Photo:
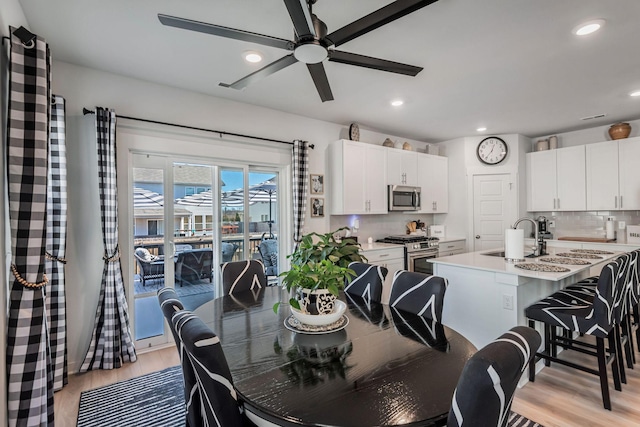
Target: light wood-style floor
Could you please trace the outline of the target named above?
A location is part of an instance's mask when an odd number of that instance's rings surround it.
[[[598,377],[555,364],[542,370],[536,377],[535,383],[529,383],[517,390],[512,409],[517,412],[547,427],[563,427],[574,426],[578,427],[601,426],[614,427],[640,426],[640,364],[633,370],[627,369],[627,385],[623,384],[623,392],[614,391],[611,379],[610,384],[613,411],[607,411],[602,406]],[[75,426],[80,396],[81,392],[128,379],[179,364],[179,356],[174,346],[160,350],[141,354],[137,362],[130,364],[125,364],[123,368],[109,371],[95,371],[81,374],[71,375],[67,386],[55,394],[55,411],[56,425],[60,427]],[[578,360],[579,355],[574,352],[565,352],[571,354],[573,360]],[[636,353],[636,358],[640,363],[640,354]]]

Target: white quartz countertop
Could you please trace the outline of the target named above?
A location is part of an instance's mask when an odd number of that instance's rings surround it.
[[[395,244],[388,243],[374,242],[370,244],[366,242],[360,243],[363,252],[367,251],[382,250],[395,249],[404,250],[403,245]]]
[[[516,263],[506,262],[503,257],[497,256],[488,256],[482,254],[500,251],[505,249],[494,249],[429,259],[432,263],[500,273],[505,274],[509,274],[546,280],[557,281],[571,276],[614,258],[622,252],[615,251],[609,251],[613,254],[601,254],[602,259],[584,259],[592,264],[586,265],[577,265],[555,264],[540,261],[542,258],[557,257],[556,254],[571,251],[567,248],[547,247],[548,255],[536,258],[527,258],[521,263],[532,263],[565,267],[570,271],[561,273],[524,270],[515,267]],[[525,250],[525,255],[531,251]]]

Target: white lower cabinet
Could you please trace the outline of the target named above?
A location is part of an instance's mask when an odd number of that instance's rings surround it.
[[[354,141],[340,140],[330,144],[328,150],[329,188],[328,196],[330,200],[330,213],[335,215],[344,214],[384,214],[388,212],[386,197],[386,147]]]
[[[404,247],[402,246],[387,248],[366,249],[367,244],[364,244],[362,253],[367,259],[369,264],[382,266],[388,269],[388,273],[383,284],[382,302],[388,304],[393,277],[396,271],[404,269]]]
[[[465,252],[466,239],[460,239],[462,240],[448,241],[440,241],[438,249],[438,257],[450,256],[460,254]]]

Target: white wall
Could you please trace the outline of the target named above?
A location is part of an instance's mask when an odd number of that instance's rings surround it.
[[[7,286],[10,284],[7,267],[11,261],[11,250],[10,233],[8,225],[8,213],[6,181],[6,169],[5,164],[6,160],[6,134],[8,79],[9,57],[8,59],[9,44],[4,41],[0,55],[0,100],[1,104],[0,109],[0,153],[1,157],[0,164],[0,195],[2,202],[0,202],[0,250],[0,282],[0,305],[3,309],[0,318],[0,360],[1,372],[6,372],[6,318],[8,305],[7,296]],[[24,26],[28,27],[27,21],[17,0],[1,0],[0,5],[0,35],[9,37],[9,25],[16,27]],[[0,424],[7,425],[6,405],[7,401],[6,392],[6,377],[3,373],[0,377]]]
[[[75,371],[83,359],[91,334],[97,301],[102,267],[102,251],[97,194],[97,167],[95,157],[95,148],[89,135],[81,136],[77,121],[94,119],[81,117],[83,107],[92,108],[96,105],[115,109],[117,114],[283,140],[304,139],[316,145],[310,153],[310,173],[324,174],[326,179],[325,153],[328,143],[347,136],[348,127],[177,89],[60,62],[53,62],[53,91],[67,99],[69,171],[69,240],[67,272],[68,280],[67,285],[68,305],[75,308],[68,311],[69,337],[69,371]],[[175,148],[175,139],[189,139],[198,144],[204,156],[225,157],[224,150],[246,150],[248,156],[252,157],[267,150],[263,143],[242,141],[236,142],[220,141],[217,135],[203,134],[187,136],[187,132],[164,130],[164,137],[173,139],[173,147],[170,142],[156,145],[157,151],[164,152]],[[117,143],[131,145],[132,134],[162,135],[156,127],[150,126],[145,130],[143,125],[120,120]],[[424,143],[361,129],[362,141],[381,145],[387,136],[402,142],[408,141],[416,148],[424,148]],[[329,232],[330,217],[315,218],[306,217],[305,231]],[[120,241],[125,242],[126,211],[120,201],[121,214]],[[401,216],[397,221],[402,225],[405,221]],[[182,144],[178,150],[182,153],[185,148]],[[126,272],[127,264],[124,260],[123,267]],[[126,161],[120,155],[119,162]]]
[[[557,134],[558,138],[558,147],[565,147],[595,143],[611,140],[608,130],[611,125],[606,125],[575,131]],[[640,118],[639,120],[626,121],[631,125],[632,129],[629,137],[640,136]],[[547,139],[550,135],[531,137],[532,148],[531,152],[535,150],[534,145],[538,139]]]

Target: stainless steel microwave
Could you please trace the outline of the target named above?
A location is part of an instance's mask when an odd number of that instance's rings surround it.
[[[421,188],[419,187],[394,185],[388,185],[388,211],[417,211],[421,209]]]

